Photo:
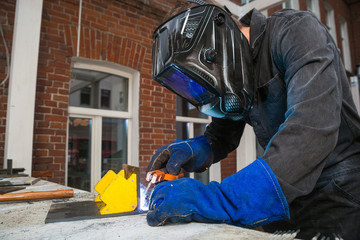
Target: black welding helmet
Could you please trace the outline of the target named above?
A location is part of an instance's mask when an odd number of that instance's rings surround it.
[[[158,27],[154,32],[152,57],[153,65],[153,79],[182,97],[195,106],[203,113],[218,118],[240,120],[251,110],[254,96],[254,83],[252,79],[252,67],[250,49],[247,40],[238,28],[230,13],[219,7],[212,5],[204,5],[191,8],[173,17]]]

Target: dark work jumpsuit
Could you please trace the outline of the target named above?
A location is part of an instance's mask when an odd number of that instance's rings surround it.
[[[289,10],[279,11],[267,19],[256,10],[252,10],[241,19],[242,24],[250,27],[250,44],[254,67],[254,80],[256,84],[256,94],[253,108],[248,116],[240,121],[223,120],[214,118],[204,134],[210,141],[215,157],[215,162],[221,160],[238,146],[245,124],[251,125],[261,146],[266,150],[262,157],[269,165],[277,177],[290,207],[290,220],[270,224],[263,227],[267,231],[301,229],[297,237],[308,239],[317,235],[330,237],[339,236],[345,239],[360,239],[360,119],[353,102],[346,73],[340,58],[340,53],[327,30],[315,16],[308,12]]]

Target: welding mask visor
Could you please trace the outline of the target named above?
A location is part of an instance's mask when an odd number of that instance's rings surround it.
[[[158,27],[154,32],[152,57],[153,65],[153,79],[185,99],[196,107],[202,112],[213,117],[240,120],[251,110],[254,96],[254,84],[252,78],[252,67],[249,44],[228,12],[214,5],[204,5],[191,8],[173,17]]]

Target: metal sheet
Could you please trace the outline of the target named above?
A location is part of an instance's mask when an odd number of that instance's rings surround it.
[[[45,220],[45,223],[72,221],[91,219],[95,218],[114,217],[132,215],[142,214],[148,212],[138,209],[135,210],[135,211],[112,214],[101,215],[99,211],[100,204],[93,201],[82,201],[80,202],[74,202],[64,203],[52,204]]]

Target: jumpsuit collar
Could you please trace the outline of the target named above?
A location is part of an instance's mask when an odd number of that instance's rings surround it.
[[[266,28],[267,22],[266,18],[264,15],[254,8],[241,18],[240,21],[244,26],[246,26],[250,27],[250,45],[252,54],[252,58],[255,59],[259,52],[259,51]]]

